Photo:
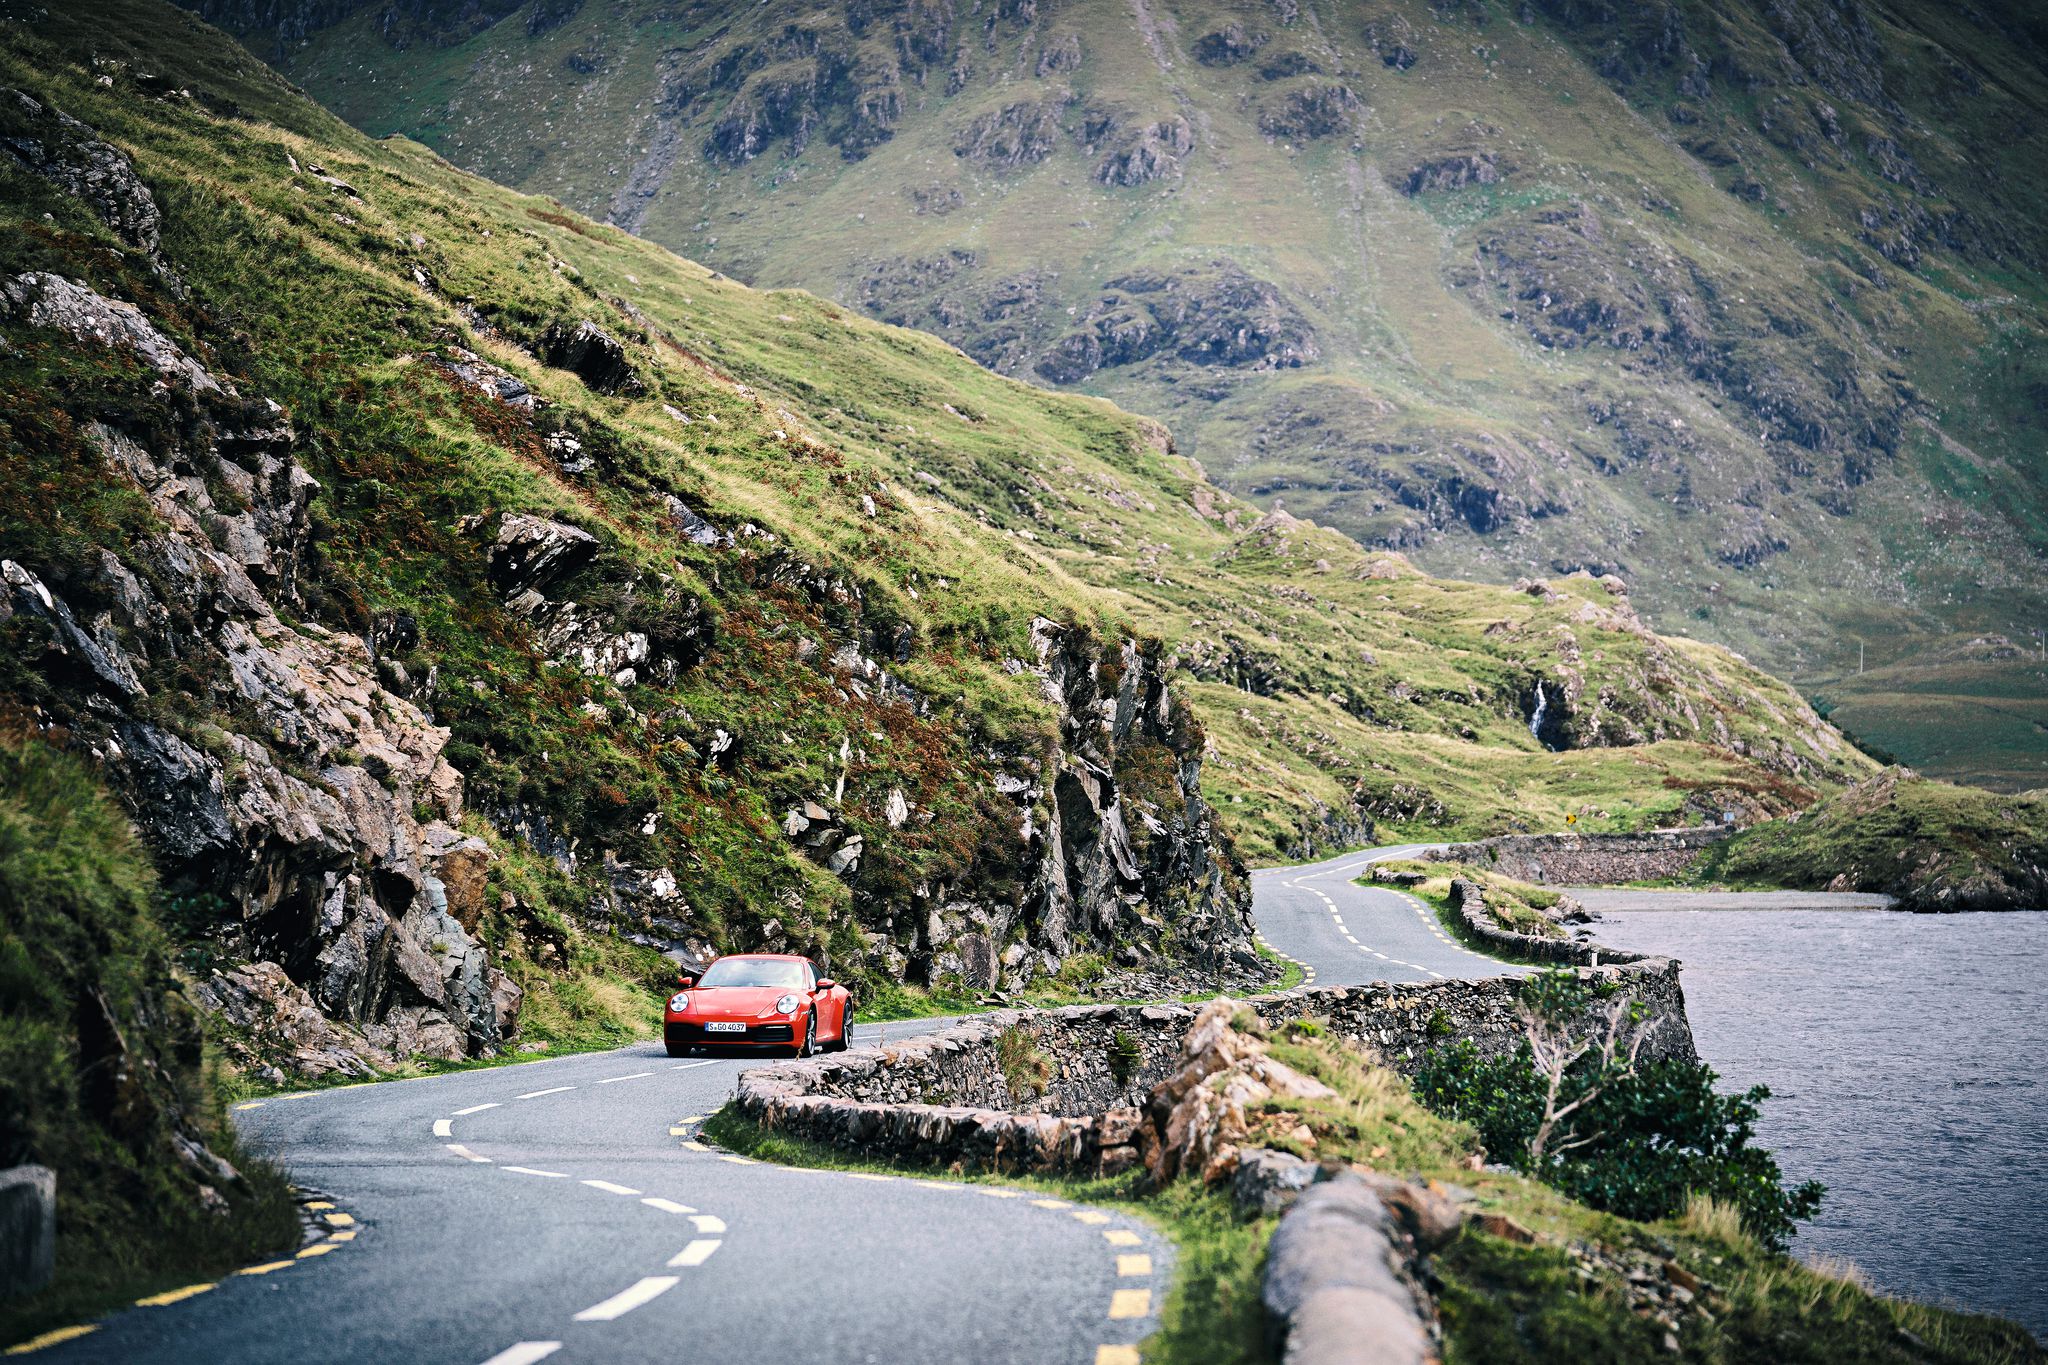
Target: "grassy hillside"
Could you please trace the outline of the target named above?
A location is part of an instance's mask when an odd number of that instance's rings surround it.
[[[311,105],[194,18],[141,0],[0,27],[0,83],[13,85],[0,238],[10,519],[0,533],[12,599],[0,685],[102,756],[165,855],[200,974],[271,961],[282,975],[210,984],[230,1017],[312,999],[359,1032],[332,1045],[358,1056],[489,1051],[531,1025],[561,1038],[636,1026],[628,994],[659,975],[651,945],[811,950],[871,988],[969,977],[1021,985],[1083,949],[1215,953],[1241,928],[1242,882],[1209,808],[1254,859],[1403,830],[1464,834],[1553,823],[1574,810],[1595,827],[1632,827],[1730,808],[1783,813],[1873,767],[1789,690],[1727,652],[1645,630],[1620,584],[1577,575],[1501,588],[1428,579],[1402,560],[1221,492],[1142,418],[991,374],[937,339],[876,324],[811,294],[755,292],[641,239],[462,173],[408,140],[369,140]],[[151,209],[73,192],[63,155],[133,168]],[[389,923],[404,930],[379,996],[356,965]],[[322,1064],[328,1050],[240,1039],[255,1065]]]
[[[282,1173],[240,1150],[224,1117],[196,1015],[175,984],[172,946],[157,922],[155,877],[125,818],[80,762],[21,734],[16,716],[0,732],[0,1168],[30,1162],[58,1172],[57,1279],[32,1301],[0,1300],[0,1342],[9,1342],[104,1307],[111,1297],[175,1285],[293,1245],[299,1228]]]
[[[2026,6],[1933,3],[1617,6],[1404,0],[1271,6],[1228,0],[1081,1],[970,12],[959,5],[750,7],[720,3],[284,4],[198,1],[345,118],[374,133],[407,132],[469,168],[608,218],[752,284],[802,287],[878,316],[940,332],[1001,372],[1098,393],[1162,418],[1224,488],[1415,556],[1429,570],[1502,581],[1585,568],[1627,577],[1652,621],[1735,646],[1811,689],[1866,695],[1851,723],[1876,744],[1935,771],[2031,786],[2048,763],[2048,731],[2009,725],[1997,752],[1970,743],[1988,695],[2023,695],[2033,676],[2005,660],[1962,678],[1939,669],[1944,651],[1976,634],[2023,636],[2042,615],[2048,507],[2039,461],[2048,361],[2039,176],[2048,48]],[[1849,680],[1859,662],[1915,671],[1922,708],[1898,708]]]
[[[1924,912],[2048,908],[2048,791],[2002,794],[1921,779],[1908,771],[1891,769],[1834,795],[1797,817],[1764,823],[1710,849],[1691,875],[1696,881],[1882,893],[1896,897],[1903,908]]]

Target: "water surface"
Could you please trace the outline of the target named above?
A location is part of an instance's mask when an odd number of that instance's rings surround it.
[[[1819,1178],[1830,1188],[1817,1219],[1803,1227],[1793,1250],[1852,1261],[1880,1288],[1919,1299],[2012,1316],[2048,1340],[2048,1297],[2041,1230],[2048,1214],[2048,914],[1919,916],[1893,912],[1646,910],[1605,914],[1595,932],[1605,943],[1680,957],[1688,1011],[1700,1053],[1730,1086],[1769,1085],[1760,1132],[1792,1181]]]

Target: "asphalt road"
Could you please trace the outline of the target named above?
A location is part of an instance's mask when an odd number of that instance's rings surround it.
[[[1305,965],[1310,985],[1347,985],[1382,981],[1405,982],[1526,974],[1529,969],[1470,950],[1451,937],[1428,906],[1409,893],[1354,883],[1372,862],[1409,857],[1432,845],[1401,845],[1354,852],[1311,865],[1257,870],[1252,877],[1258,927],[1267,945]]]
[[[649,1043],[616,1051],[270,1099],[241,1106],[234,1118],[252,1144],[287,1164],[299,1184],[331,1198],[332,1236],[285,1260],[233,1274],[174,1301],[127,1310],[34,1358],[56,1362],[404,1362],[422,1365],[530,1365],[533,1361],[762,1363],[1054,1362],[1135,1365],[1134,1345],[1156,1327],[1172,1248],[1140,1220],[991,1185],[793,1169],[747,1161],[696,1142],[697,1125],[726,1101],[746,1060],[675,1061]],[[1393,848],[1253,876],[1262,934],[1328,984],[1519,971],[1455,945],[1413,897],[1351,884],[1367,860],[1406,852]],[[946,1020],[858,1026],[857,1047],[942,1026]]]

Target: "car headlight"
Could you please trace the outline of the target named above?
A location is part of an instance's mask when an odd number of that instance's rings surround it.
[[[671,997],[668,1003],[668,1009],[672,1012],[681,1013],[687,1010],[690,998],[687,992],[679,992]]]
[[[797,1011],[799,1000],[798,996],[794,994],[785,994],[776,1000],[775,1007],[776,1013],[783,1015],[792,1015]]]

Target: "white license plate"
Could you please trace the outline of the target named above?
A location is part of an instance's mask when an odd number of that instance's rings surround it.
[[[713,1021],[705,1023],[706,1032],[733,1033],[744,1033],[747,1027],[744,1022]]]

